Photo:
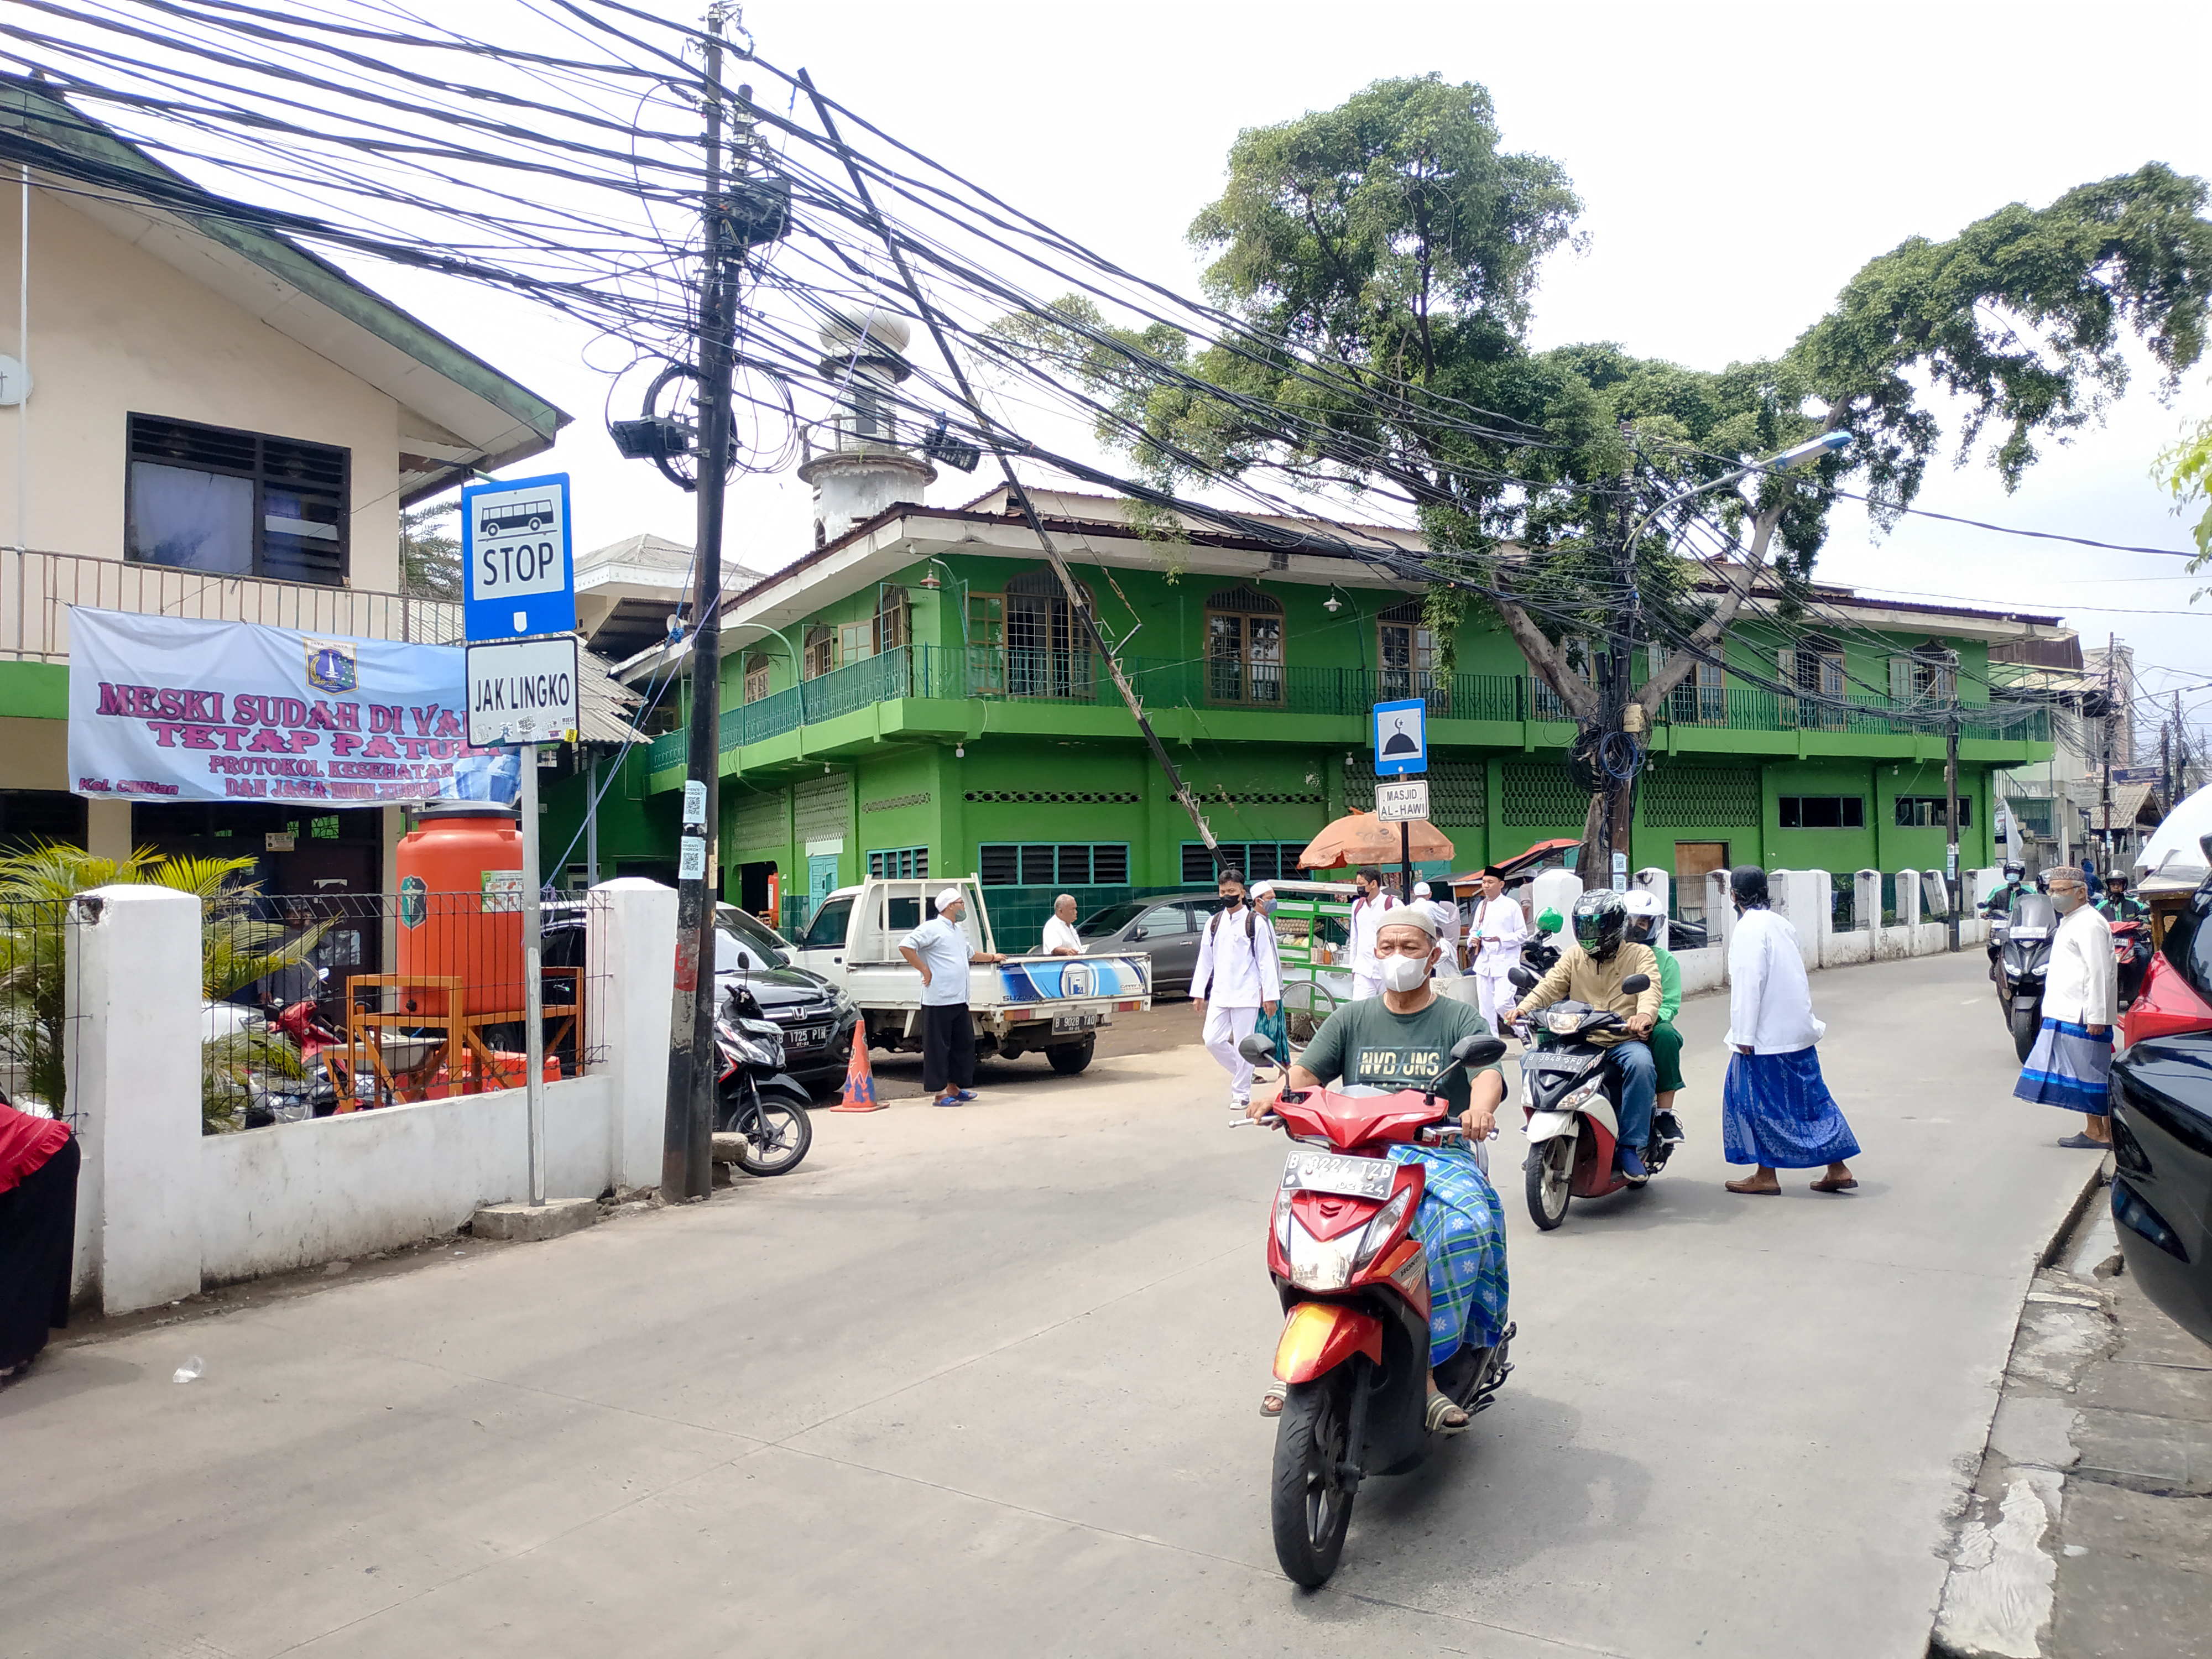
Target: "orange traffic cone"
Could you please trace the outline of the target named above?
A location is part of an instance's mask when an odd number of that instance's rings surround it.
[[[837,1112],[867,1112],[885,1109],[886,1103],[878,1099],[868,1056],[868,1047],[865,1024],[858,1024],[854,1030],[848,1069],[840,1102],[828,1109]]]

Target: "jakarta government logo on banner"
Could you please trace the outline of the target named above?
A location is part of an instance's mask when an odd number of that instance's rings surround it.
[[[72,787],[79,795],[204,800],[260,799],[356,805],[420,801],[449,793],[456,762],[468,754],[463,649],[321,635],[253,624],[141,615],[74,607],[71,615],[68,745]]]

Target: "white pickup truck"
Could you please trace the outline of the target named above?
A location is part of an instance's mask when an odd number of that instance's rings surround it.
[[[933,896],[949,884],[960,888],[968,902],[961,924],[974,951],[997,952],[980,883],[973,876],[951,881],[873,878],[827,895],[796,945],[798,963],[843,988],[864,1013],[871,1048],[920,1051],[921,975],[899,955],[899,941],[936,912]],[[1151,1001],[1151,963],[1139,954],[1099,956],[1014,955],[1000,964],[972,967],[969,1001],[974,1021],[977,1053],[1008,1059],[1042,1050],[1055,1072],[1074,1075],[1088,1066],[1097,1033],[1116,1013],[1145,1010]]]

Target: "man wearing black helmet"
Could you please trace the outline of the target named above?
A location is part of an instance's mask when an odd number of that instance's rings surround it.
[[[1656,1064],[1647,1041],[1657,1020],[1662,995],[1660,969],[1650,946],[1626,941],[1627,908],[1621,894],[1603,888],[1583,894],[1575,903],[1571,924],[1575,940],[1535,987],[1499,1016],[1500,1026],[1566,998],[1622,1015],[1625,1029],[1594,1034],[1590,1041],[1612,1048],[1607,1062],[1615,1068],[1620,1082],[1620,1132],[1614,1163],[1630,1185],[1642,1185],[1649,1177],[1642,1154],[1650,1138],[1656,1094]],[[1639,974],[1650,981],[1641,993],[1624,992],[1623,981]]]
[[[1992,916],[2008,915],[2014,897],[2022,891],[2029,890],[2024,865],[2017,862],[2008,862],[2002,866],[2003,882],[1992,890],[1982,906],[1984,914]]]

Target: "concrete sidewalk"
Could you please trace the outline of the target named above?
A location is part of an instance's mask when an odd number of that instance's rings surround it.
[[[1948,1659],[2212,1659],[2212,1352],[2149,1303],[2124,1267],[2106,1189],[2100,1185],[2029,1297],[2015,1341],[2000,1406],[1947,1585],[1935,1652]]]
[[[1295,1592],[1274,1568],[1264,1502],[1273,1431],[1255,1413],[1278,1322],[1261,1253],[1280,1140],[1224,1127],[1220,1074],[1197,1048],[1103,1057],[1085,1077],[995,1091],[983,1109],[818,1116],[816,1152],[799,1173],[541,1245],[450,1255],[422,1270],[64,1350],[1,1398],[0,1652],[11,1656],[532,1654],[1265,1654],[1340,1637],[1418,1652],[1919,1659],[1943,1578],[1947,1526],[1981,1450],[2032,1262],[2086,1173],[2050,1115],[2010,1103],[2011,1051],[1974,954],[1826,973],[1816,979],[1829,1077],[1867,1146],[1857,1194],[1743,1200],[1722,1192],[1717,1108],[1724,1003],[1687,1006],[1690,1146],[1649,1191],[1575,1207],[1560,1232],[1538,1236],[1525,1217],[1510,1136],[1496,1148],[1510,1225],[1519,1367],[1497,1408],[1418,1474],[1363,1490],[1342,1571],[1319,1595]],[[189,1353],[207,1360],[199,1382],[169,1380]]]

